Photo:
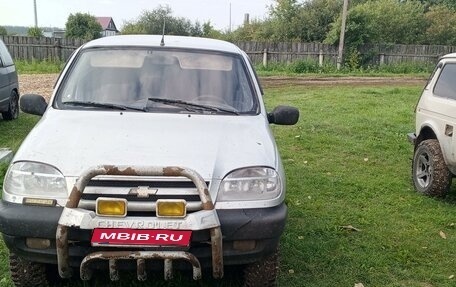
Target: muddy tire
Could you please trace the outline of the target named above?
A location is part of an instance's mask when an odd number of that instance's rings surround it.
[[[15,286],[49,286],[48,282],[46,278],[46,269],[44,264],[37,263],[28,261],[21,258],[12,253],[10,256],[10,267],[11,277],[13,282]]]
[[[244,286],[247,287],[261,287],[259,286],[272,287],[277,286],[277,279],[279,271],[279,258],[278,251],[274,252],[274,253],[260,261],[247,265],[244,270]]]
[[[12,91],[10,96],[10,100],[9,104],[8,111],[2,113],[2,116],[4,120],[13,120],[18,118],[19,114],[19,97],[16,91]]]
[[[417,192],[433,197],[445,197],[450,187],[451,183],[452,175],[447,166],[444,159],[439,143],[436,139],[429,139],[420,143],[415,150],[412,165],[412,178],[414,186]]]

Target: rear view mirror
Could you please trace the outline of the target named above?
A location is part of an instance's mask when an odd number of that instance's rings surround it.
[[[299,118],[299,111],[297,108],[288,106],[278,106],[274,108],[272,112],[268,113],[268,119],[269,123],[273,124],[282,125],[293,125],[297,123]]]
[[[26,94],[20,97],[20,107],[23,112],[35,115],[42,116],[46,110],[47,108],[47,104],[45,100],[42,96],[34,94]]]

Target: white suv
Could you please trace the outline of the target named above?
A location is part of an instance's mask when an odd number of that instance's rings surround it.
[[[206,268],[215,279],[223,277],[225,265],[244,265],[246,286],[271,286],[275,284],[278,266],[277,250],[287,217],[285,177],[280,157],[269,124],[293,125],[298,121],[299,113],[296,108],[280,106],[268,113],[263,102],[263,94],[257,78],[246,54],[233,44],[211,39],[165,36],[115,36],[92,41],[79,48],[70,59],[59,78],[49,104],[39,95],[23,95],[20,104],[22,111],[43,116],[21,145],[6,173],[0,205],[0,231],[10,251],[11,277],[17,286],[35,286],[46,283],[46,269],[57,268],[61,277],[66,278],[77,272],[83,280],[89,280],[94,270],[101,269],[109,270],[111,280],[118,280],[120,269],[135,269],[139,280],[146,280],[147,270],[160,270],[166,279],[171,279],[174,269],[192,269],[193,279],[199,279]]]
[[[456,140],[454,132],[456,125],[456,54],[449,54],[441,58],[427,84],[416,107],[416,132],[407,135],[409,139],[414,145],[414,154],[412,168],[412,176],[415,189],[419,192],[430,196],[443,197],[448,193],[453,175],[456,174]]]

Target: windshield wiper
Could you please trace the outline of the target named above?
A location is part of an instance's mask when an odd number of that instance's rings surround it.
[[[159,98],[148,98],[149,101],[180,107],[181,107],[189,111],[196,111],[194,110],[217,112],[223,112],[232,114],[239,115],[239,112],[229,109],[214,106],[198,104],[184,101],[180,100],[169,99]]]
[[[118,110],[127,110],[144,111],[148,111],[144,108],[140,108],[122,105],[118,104],[108,103],[95,102],[89,101],[67,101],[62,103],[65,105],[70,105],[86,107],[91,107],[104,108]]]

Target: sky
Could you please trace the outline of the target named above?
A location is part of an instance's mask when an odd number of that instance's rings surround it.
[[[36,0],[37,4],[38,22],[38,27],[55,27],[64,28],[67,19],[70,14],[79,12],[88,13],[94,16],[111,16],[119,30],[125,21],[131,21],[137,19],[143,10],[152,10],[156,8],[160,5],[170,5],[174,16],[182,17],[203,23],[209,20],[215,28],[224,31],[229,29],[230,21],[230,3],[231,5],[231,23],[233,29],[242,24],[244,20],[244,14],[249,13],[251,19],[264,19],[268,13],[268,6],[275,2],[272,0],[163,0],[159,1],[149,0]],[[34,17],[33,0],[0,0],[0,26],[10,25],[11,26],[25,26],[29,27],[34,26]]]

